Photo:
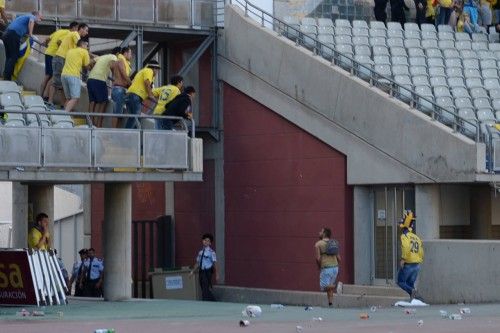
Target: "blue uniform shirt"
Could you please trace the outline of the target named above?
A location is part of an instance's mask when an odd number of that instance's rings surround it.
[[[86,275],[89,276],[88,270],[90,270],[90,278],[91,280],[95,280],[100,278],[104,268],[102,259],[101,259],[94,257],[93,259],[87,258],[84,263],[85,268],[87,271]],[[89,267],[91,262],[92,262],[90,269]]]
[[[18,36],[22,37],[28,34],[29,29],[28,31],[29,22],[37,20],[35,16],[31,14],[26,14],[28,15],[23,15],[18,17],[8,25],[7,30],[11,30],[15,31]]]
[[[213,266],[216,261],[216,253],[209,247],[205,247],[204,249],[200,250],[197,256],[196,261],[199,266],[202,270],[209,269]],[[203,253],[203,258],[201,258],[201,257]],[[201,265],[200,263],[201,260]]]
[[[78,277],[78,273],[81,265],[84,265],[84,262],[75,262],[72,268],[72,276],[76,278]],[[83,272],[83,267],[82,270]]]

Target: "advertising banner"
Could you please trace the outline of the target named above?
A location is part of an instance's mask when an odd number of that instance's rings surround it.
[[[37,305],[33,282],[28,259],[28,253],[23,250],[0,250],[0,305]]]

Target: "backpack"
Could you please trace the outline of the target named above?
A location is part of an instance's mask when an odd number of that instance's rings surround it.
[[[338,255],[339,249],[338,241],[331,239],[326,242],[326,246],[324,254],[333,256],[334,255]]]

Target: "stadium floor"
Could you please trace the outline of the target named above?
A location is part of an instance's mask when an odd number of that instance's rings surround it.
[[[500,304],[466,305],[436,305],[425,308],[417,308],[415,314],[406,314],[403,308],[380,308],[373,312],[369,309],[339,309],[317,308],[307,311],[302,307],[288,306],[282,309],[273,309],[268,305],[261,305],[263,315],[258,318],[243,318],[241,312],[248,304],[226,303],[210,303],[190,301],[162,300],[134,300],[123,302],[107,302],[95,300],[70,299],[70,305],[41,308],[25,308],[29,310],[41,310],[46,314],[42,317],[23,317],[15,314],[22,309],[18,307],[0,307],[0,333],[53,332],[92,333],[99,328],[114,328],[116,333],[195,332],[238,332],[242,330],[248,332],[297,332],[297,326],[302,326],[302,333],[329,332],[410,333],[414,332],[453,333],[471,332],[478,333],[498,333],[500,329]],[[464,315],[462,320],[442,319],[439,310],[445,310],[449,313],[458,313],[461,307],[469,307],[472,313]],[[250,320],[249,327],[238,327],[241,319]],[[369,313],[370,319],[360,319],[361,313]],[[321,321],[313,320],[313,317],[322,317]],[[423,325],[417,324],[422,319]]]

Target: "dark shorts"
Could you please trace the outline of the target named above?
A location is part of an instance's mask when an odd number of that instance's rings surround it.
[[[57,88],[61,89],[62,87],[61,74],[65,63],[65,59],[61,57],[57,56],[54,56],[53,59],[52,64],[53,76],[52,85],[56,88]]]
[[[88,93],[90,102],[101,103],[107,102],[108,100],[108,91],[107,86],[105,81],[98,80],[92,79],[88,79],[87,84]]]
[[[45,55],[45,73],[47,76],[51,76],[53,75],[53,71],[52,64],[53,56],[49,55]]]

